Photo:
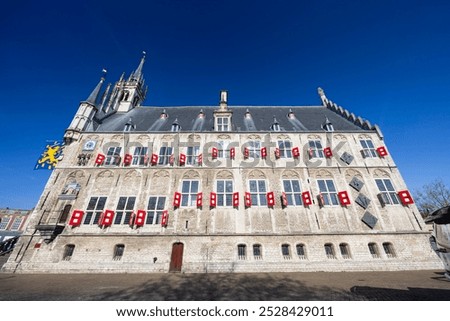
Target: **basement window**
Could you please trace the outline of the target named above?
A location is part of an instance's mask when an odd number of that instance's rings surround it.
[[[67,244],[64,249],[63,260],[66,261],[70,261],[72,257],[75,247],[75,245],[73,244]]]

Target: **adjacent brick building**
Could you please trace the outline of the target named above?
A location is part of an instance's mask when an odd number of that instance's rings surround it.
[[[330,101],[319,87],[320,104],[316,106],[229,106],[227,91],[221,91],[218,106],[141,107],[146,95],[143,74],[144,56],[137,69],[127,78],[123,76],[102,93],[103,78],[79,108],[65,134],[64,157],[53,172],[32,215],[30,223],[15,254],[4,267],[5,271],[31,272],[210,272],[342,271],[429,269],[442,267],[429,245],[428,232],[378,127]]]

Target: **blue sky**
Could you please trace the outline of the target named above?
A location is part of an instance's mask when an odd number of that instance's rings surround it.
[[[174,105],[214,105],[218,103],[219,89],[229,90],[229,105],[319,105],[317,87],[323,87],[328,98],[359,116],[379,125],[385,136],[386,143],[410,190],[414,190],[440,177],[448,185],[450,181],[450,117],[450,1],[278,1],[150,0],[143,1],[9,1],[3,4],[0,14],[0,90],[2,118],[0,148],[0,207],[28,209],[34,207],[50,174],[44,170],[32,170],[47,140],[61,139],[81,100],[86,99],[101,75],[102,68],[108,68],[107,80],[114,83],[123,71],[129,73],[136,68],[143,50],[148,54],[144,71],[149,90],[145,105],[167,106]]]

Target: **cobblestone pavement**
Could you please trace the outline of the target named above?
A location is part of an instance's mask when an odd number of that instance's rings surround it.
[[[394,300],[411,301],[433,301],[450,300],[450,281],[445,278],[442,271],[408,271],[404,272],[338,272],[334,273],[318,272],[242,274],[238,273],[232,274],[20,274],[0,273],[0,300],[13,301],[36,301],[40,300],[51,301],[61,300],[70,301],[93,301],[101,300],[114,301],[118,300],[129,301],[151,300],[156,301],[187,301],[194,300],[223,301],[227,300],[238,301],[244,300],[251,301],[291,300],[300,301],[346,301],[375,300],[390,301]]]

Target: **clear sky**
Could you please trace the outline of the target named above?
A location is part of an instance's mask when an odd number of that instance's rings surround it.
[[[107,81],[115,82],[124,71],[128,74],[137,67],[143,50],[148,52],[144,72],[149,91],[144,105],[160,106],[183,105],[214,105],[218,103],[220,89],[229,90],[229,105],[320,105],[316,87],[323,87],[328,98],[339,105],[381,127],[389,150],[411,191],[439,178],[450,184],[450,37],[450,1],[359,1],[333,0],[311,1],[245,1],[186,0],[108,1],[16,1],[3,2],[0,14],[0,102],[1,110],[0,207],[28,209],[34,207],[51,171],[32,170],[47,141],[61,139],[81,100],[85,100],[100,78],[102,68],[108,69]]]

